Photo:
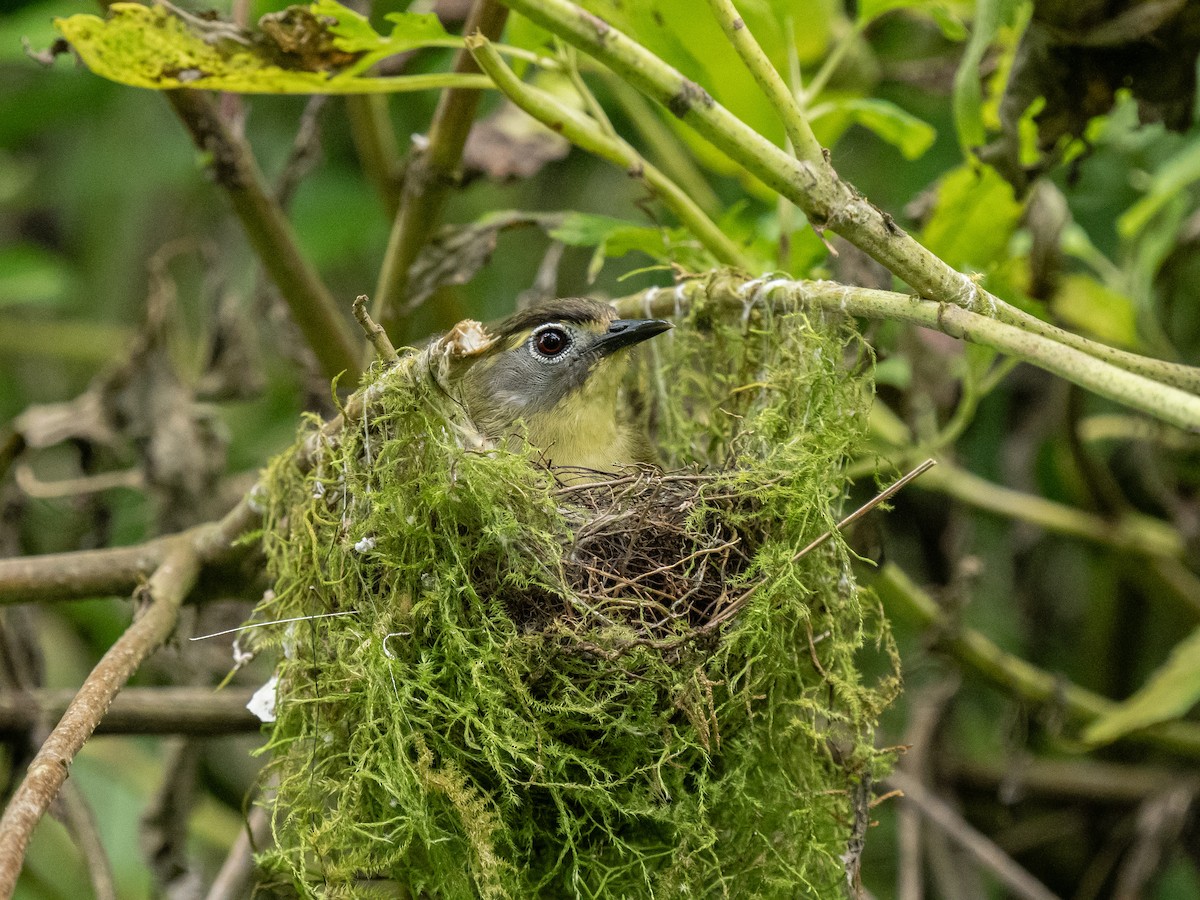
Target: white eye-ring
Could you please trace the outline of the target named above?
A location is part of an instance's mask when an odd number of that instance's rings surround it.
[[[544,362],[556,362],[563,358],[573,342],[569,331],[560,323],[551,323],[539,327],[532,334],[529,346],[534,357]]]

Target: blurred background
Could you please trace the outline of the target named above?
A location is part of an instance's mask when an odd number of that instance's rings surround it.
[[[0,12],[0,439],[23,440],[0,487],[0,556],[130,544],[221,515],[295,434],[301,412],[331,413],[331,391],[179,120],[160,94],[107,82],[63,55],[47,66],[32,58],[55,42],[54,17],[100,11],[77,0],[6,1]],[[1195,122],[1200,13],[1195,3],[761,2],[739,5],[778,67],[807,89],[809,115],[839,174],[947,261],[1008,301],[1110,344],[1191,364],[1199,364],[1200,138]],[[950,619],[1049,674],[1117,701],[1135,694],[1200,622],[1196,574],[1200,440],[1104,403],[1035,368],[1005,364],[989,351],[892,323],[863,323],[877,354],[881,429],[858,462],[862,498],[874,492],[873,471],[892,472],[915,454],[939,456],[954,474],[931,487],[913,486],[856,532],[855,544],[870,561],[896,563],[940,601]],[[1034,704],[936,649],[942,634],[897,618],[907,691],[884,721],[881,743],[911,745],[904,771],[1062,897],[1200,898],[1197,754],[1129,741],[1083,743],[1056,702]],[[635,179],[529,125],[491,94],[442,220],[452,227],[491,221],[482,231],[448,230],[425,296],[393,339],[412,343],[467,316],[486,320],[510,312],[521,297],[627,294],[703,267],[706,258]],[[221,112],[246,135],[294,225],[300,245],[348,316],[353,297],[374,292],[409,148],[429,128],[436,92],[380,99],[390,124],[382,163],[372,158],[361,98],[219,97]],[[121,898],[202,896],[244,823],[263,738],[251,727],[239,734],[203,737],[98,735],[73,766],[71,783],[91,805]],[[789,205],[613,78],[584,64],[579,73],[621,134],[676,179],[766,271],[892,288],[892,276],[841,239],[824,242]],[[3,693],[8,687],[74,688],[131,619],[127,597],[3,609]],[[874,897],[1011,897],[982,860],[888,800],[877,807],[862,879]],[[587,5],[631,31],[776,143],[784,133],[702,4],[661,0],[630,10],[615,0]],[[48,818],[37,831],[18,897],[71,898],[89,895],[88,863],[67,826]],[[232,668],[229,637],[168,645],[135,679],[135,686],[186,685],[205,692]],[[235,627],[265,586],[249,582],[188,613],[187,635]],[[50,723],[6,712],[0,774],[9,790]],[[460,28],[467,4],[383,2],[368,11],[379,29],[389,11],[436,11],[451,32]],[[1196,719],[1198,669],[1192,664],[1160,719]],[[544,53],[566,52],[514,15],[504,39]],[[407,72],[446,70],[453,51],[422,50],[393,65]],[[285,5],[256,0],[221,12],[248,24]],[[237,673],[232,690],[248,693],[270,674],[261,661]],[[570,230],[535,214],[590,213]],[[1038,517],[1046,501],[1081,518]]]

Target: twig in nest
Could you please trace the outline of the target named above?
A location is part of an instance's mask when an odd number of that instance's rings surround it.
[[[389,367],[399,361],[399,357],[383,328],[373,320],[367,310],[366,305],[368,299],[367,295],[359,295],[355,300],[352,306],[354,316],[382,362]]]

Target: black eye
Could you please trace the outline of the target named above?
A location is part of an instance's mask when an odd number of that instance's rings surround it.
[[[551,327],[541,331],[536,335],[535,342],[536,349],[543,355],[552,357],[561,353],[569,346],[570,340],[566,332],[562,328]]]

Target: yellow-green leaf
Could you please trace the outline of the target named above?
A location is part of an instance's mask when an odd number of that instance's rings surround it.
[[[451,87],[486,87],[491,83],[483,76],[447,73],[390,77],[367,77],[361,72],[384,57],[423,45],[443,46],[454,40],[423,16],[389,17],[396,26],[387,38],[374,32],[364,18],[331,0],[320,0],[310,6],[296,6],[262,19],[262,32],[250,33],[223,22],[198,19],[185,20],[164,7],[114,2],[106,19],[82,14],[55,20],[55,26],[93,73],[122,84],[158,90],[189,88],[249,93],[294,94],[330,94],[392,92]]]
[[[1107,287],[1092,277],[1084,274],[1074,274],[1063,278],[1053,301],[1054,312],[1063,323],[1107,343],[1125,347],[1137,346],[1136,311],[1130,298]]]
[[[1084,740],[1093,745],[1106,744],[1134,731],[1183,716],[1200,701],[1200,628],[1176,645],[1166,663],[1153,673],[1145,685],[1133,695],[1093,722],[1083,733]]]
[[[963,166],[949,172],[939,184],[934,210],[922,233],[922,242],[932,251],[956,268],[984,271],[1006,255],[1008,242],[1022,215],[1023,205],[1014,198],[1012,187],[992,167],[982,166],[976,168]]]
[[[936,129],[889,101],[875,98],[853,98],[838,101],[814,111],[812,115],[814,123],[827,116],[842,114],[851,122],[861,125],[899,149],[906,159],[915,160],[926,152],[936,139]]]

